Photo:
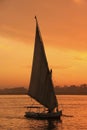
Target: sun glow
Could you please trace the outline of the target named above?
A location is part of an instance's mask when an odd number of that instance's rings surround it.
[[[84,0],[74,0],[64,1],[66,0],[58,1],[39,1],[41,0],[34,1],[30,1],[26,0],[25,2],[22,0],[14,0],[16,1],[10,0],[12,1],[6,1],[0,2],[0,57],[0,86],[3,87],[24,86],[28,86],[31,72],[32,60],[33,56],[35,32],[35,26],[34,15],[37,14],[38,21],[39,23],[40,29],[44,43],[46,53],[49,66],[53,71],[53,80],[55,85],[59,85],[80,84],[87,83],[87,35],[86,37],[87,31],[87,2]]]

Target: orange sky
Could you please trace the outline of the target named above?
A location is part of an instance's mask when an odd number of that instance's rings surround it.
[[[37,15],[41,32],[44,43],[44,44],[49,65],[53,70],[53,80],[55,85],[61,85],[80,84],[87,83],[87,35],[87,4],[86,0],[43,0],[45,1],[37,0],[0,0],[0,87],[7,87],[24,86],[28,87],[29,83],[31,69],[33,53],[34,42],[35,34],[35,23],[34,16]]]

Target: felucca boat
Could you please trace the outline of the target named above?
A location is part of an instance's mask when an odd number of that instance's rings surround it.
[[[43,42],[40,31],[38,23],[36,16],[35,15],[36,23],[36,31],[35,40],[34,51],[32,67],[31,77],[30,82],[28,94],[31,98],[35,99],[36,101],[42,105],[42,106],[35,105],[31,106],[31,105],[27,107],[30,110],[26,112],[25,113],[25,117],[29,118],[40,119],[60,119],[60,118],[62,115],[62,110],[58,110],[58,102],[55,94],[54,87],[52,79],[52,69],[49,69],[49,68],[46,56],[44,47]],[[42,109],[43,107],[43,111]],[[41,108],[41,112],[40,110]]]

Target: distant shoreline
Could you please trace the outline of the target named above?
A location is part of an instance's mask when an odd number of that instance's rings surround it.
[[[22,87],[16,87],[18,88],[14,87],[16,88],[10,88],[0,89],[0,95],[25,95],[26,94],[27,96],[28,90],[26,88]]]
[[[68,87],[68,86],[61,87],[57,86],[54,88],[55,90],[56,95],[87,95],[87,85],[85,84],[84,84],[80,86],[79,87],[74,85]],[[0,89],[0,95],[27,95],[28,93],[28,89],[27,89],[23,87],[16,87],[14,88],[10,88]]]

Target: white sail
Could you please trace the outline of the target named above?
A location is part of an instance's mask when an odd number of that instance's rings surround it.
[[[38,102],[46,107],[50,110],[53,110],[58,105],[54,90],[54,89],[51,76],[51,71],[49,69],[47,61],[45,52],[42,39],[41,36],[37,20],[36,18],[36,30],[35,43],[34,52],[33,61],[32,70],[30,84],[28,94],[33,98],[38,101]]]

